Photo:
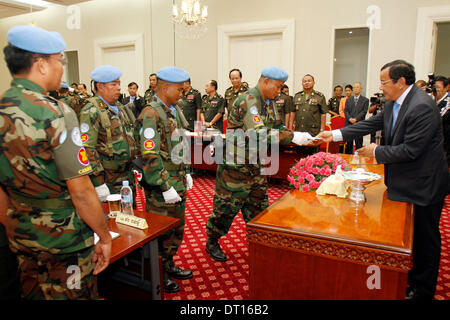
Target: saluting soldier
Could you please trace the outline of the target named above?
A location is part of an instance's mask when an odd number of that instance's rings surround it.
[[[111,237],[107,229],[102,208],[88,175],[92,170],[81,141],[79,125],[74,111],[63,103],[47,95],[48,91],[59,90],[65,62],[61,53],[65,50],[65,43],[60,34],[31,26],[17,26],[10,29],[7,35],[8,44],[4,49],[5,59],[13,79],[11,86],[0,99],[0,198],[10,204],[7,212],[0,207],[0,221],[5,224],[10,248],[17,255],[23,299],[97,299],[96,275],[107,267],[111,252]],[[94,232],[99,235],[100,240],[94,248]],[[71,277],[76,271],[79,277]]]
[[[155,73],[152,73],[149,77],[149,83],[150,81],[149,89],[146,90],[144,96],[144,100],[146,105],[150,104],[153,100],[155,93],[156,95],[157,81],[157,77]]]
[[[217,92],[217,83],[215,80],[211,80],[206,84],[205,89],[206,95],[202,98],[201,119],[205,124],[206,128],[215,128],[223,132],[223,116],[225,112],[224,106],[225,102],[224,98],[219,94]]]
[[[82,97],[79,93],[77,89],[69,88],[67,84],[63,82],[61,85],[59,100],[65,103],[74,110],[77,116],[77,119],[79,119],[82,107],[87,104],[87,100]]]
[[[104,202],[109,194],[119,193],[124,180],[134,181],[132,170],[132,162],[136,157],[136,143],[134,134],[135,122],[134,116],[130,109],[124,107],[118,100],[120,93],[120,79],[122,72],[119,68],[108,65],[104,65],[94,69],[91,75],[97,95],[88,99],[88,103],[82,108],[80,118],[80,127],[82,140],[93,169],[91,178],[100,200]]]
[[[251,148],[248,142],[243,146],[237,144],[233,150],[226,149],[226,153],[233,153],[233,159],[237,158],[237,148],[245,148],[245,164],[227,162],[218,165],[216,176],[216,184],[213,205],[213,210],[206,225],[206,233],[208,237],[206,245],[206,252],[216,261],[226,261],[227,257],[220,247],[219,238],[226,235],[235,217],[240,210],[246,223],[268,207],[267,184],[267,177],[262,174],[263,166],[259,158],[255,164],[250,163],[249,159],[259,152]],[[292,142],[299,145],[307,143],[312,137],[308,133],[294,132],[285,129],[277,115],[276,108],[270,101],[278,95],[288,75],[285,71],[278,67],[271,66],[264,69],[256,87],[248,90],[245,94],[237,99],[229,112],[227,135],[227,141],[232,130],[243,130],[246,136],[259,135],[261,131],[268,130],[267,144],[272,142],[269,134],[278,130],[280,139],[274,143],[288,144]],[[259,142],[257,147],[262,148]]]
[[[182,98],[178,102],[178,104],[181,109],[183,113],[185,118],[189,124],[187,129],[191,131],[195,131],[194,130],[195,121],[200,121],[200,112],[202,101],[201,95],[199,91],[191,87],[191,79],[188,79],[184,84],[184,89]]]
[[[189,165],[178,159],[172,157],[176,151],[172,152],[182,141],[181,135],[184,121],[183,114],[177,104],[184,89],[184,82],[188,80],[189,74],[184,70],[174,67],[165,67],[157,72],[158,83],[157,88],[157,94],[154,101],[144,108],[137,120],[137,125],[140,137],[140,146],[143,162],[143,174],[147,187],[147,207],[149,211],[168,216],[178,218],[182,221],[178,227],[161,236],[159,249],[163,264],[164,272],[164,288],[166,293],[174,293],[179,291],[179,285],[170,278],[187,279],[192,278],[192,270],[183,270],[174,264],[173,257],[176,253],[183,239],[185,220],[186,190],[192,188],[193,184],[192,178],[189,174]]]
[[[232,86],[226,89],[224,99],[225,97],[225,111],[228,112],[228,111],[232,106],[234,102],[239,96],[244,94],[248,89],[248,84],[246,87],[242,82],[242,72],[238,69],[232,69],[229,73],[229,78],[232,85]]]
[[[314,90],[315,81],[312,75],[306,74],[302,80],[303,91],[298,92],[294,97],[295,113],[295,119],[291,119],[291,124],[295,122],[295,130],[298,130],[310,133],[313,136],[315,136],[325,129],[326,117],[328,110],[325,97],[321,92]]]

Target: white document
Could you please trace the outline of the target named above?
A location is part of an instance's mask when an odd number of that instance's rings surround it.
[[[109,231],[110,235],[111,233],[112,240],[113,240],[120,236],[120,234],[118,233],[114,233],[116,232]],[[99,238],[97,234],[95,232],[94,234],[94,244],[98,244],[97,243],[99,240]]]

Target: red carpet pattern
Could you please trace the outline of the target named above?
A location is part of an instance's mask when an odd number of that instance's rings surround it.
[[[205,226],[212,211],[215,182],[214,176],[206,176],[194,176],[194,188],[188,192],[186,211],[186,227],[183,241],[174,260],[177,265],[183,269],[189,269],[193,271],[194,277],[188,280],[176,280],[181,286],[180,292],[173,294],[165,294],[165,300],[244,300],[248,298],[249,289],[248,282],[249,273],[248,258],[248,245],[246,239],[245,223],[240,212],[236,217],[227,236],[220,239],[221,246],[228,258],[227,262],[218,262],[212,259],[205,251],[206,238]],[[450,198],[447,199],[441,220],[442,250],[440,271],[437,290],[435,298],[439,300],[450,300]],[[276,184],[269,184],[269,203],[271,204],[287,192],[287,188]]]

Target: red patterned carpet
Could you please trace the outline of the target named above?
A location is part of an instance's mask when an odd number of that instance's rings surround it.
[[[221,246],[228,257],[228,262],[218,262],[212,259],[205,251],[206,236],[205,231],[205,226],[212,209],[215,181],[213,176],[195,176],[194,188],[188,194],[186,213],[186,225],[184,239],[178,251],[178,255],[174,257],[175,263],[182,268],[193,270],[194,278],[187,280],[175,280],[180,284],[181,290],[175,294],[165,294],[165,300],[247,300],[249,291],[248,280],[249,273],[248,260],[248,247],[246,239],[245,225],[241,213],[237,216],[227,236],[220,239]],[[435,298],[439,300],[450,300],[450,196],[446,202],[441,221],[442,249],[440,271],[437,290]],[[276,184],[270,184],[269,193],[269,200],[270,204],[277,200],[288,190],[284,187]]]

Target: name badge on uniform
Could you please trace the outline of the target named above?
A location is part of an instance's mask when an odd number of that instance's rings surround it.
[[[212,104],[217,104],[219,102],[217,101],[211,101]]]
[[[188,95],[187,98],[190,99],[194,99],[194,95]]]
[[[281,100],[276,101],[276,103],[283,103],[286,101],[283,99],[279,99]]]

